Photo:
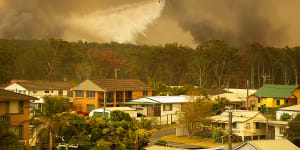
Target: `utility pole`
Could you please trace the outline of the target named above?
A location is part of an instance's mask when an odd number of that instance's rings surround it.
[[[232,112],[230,109],[229,114],[229,128],[228,143],[228,150],[232,150]]]
[[[119,78],[118,77],[118,71],[120,71],[120,69],[119,68],[115,68],[114,70],[115,74],[115,79]]]
[[[106,105],[106,90],[104,90],[104,99],[103,112],[103,117],[105,117]]]
[[[247,93],[246,102],[247,111],[248,110],[249,104],[248,98],[249,94],[249,81],[248,79],[246,84],[248,85],[246,85],[247,89]]]
[[[266,139],[270,138],[268,137],[269,133],[268,129],[269,131],[268,117],[266,120]]]

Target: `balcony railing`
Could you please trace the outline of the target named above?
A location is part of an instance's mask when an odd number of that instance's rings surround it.
[[[10,116],[8,115],[0,115],[0,120],[7,121],[5,122],[10,122]]]

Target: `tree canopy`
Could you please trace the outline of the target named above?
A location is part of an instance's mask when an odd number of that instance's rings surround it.
[[[188,84],[205,88],[223,88],[225,87],[246,88],[246,80],[250,80],[250,88],[259,88],[263,83],[286,84],[297,84],[300,66],[298,59],[300,56],[300,47],[289,47],[279,48],[253,43],[243,47],[237,48],[229,44],[225,41],[217,40],[211,40],[202,42],[195,48],[180,45],[175,43],[158,46],[125,44],[120,44],[115,42],[107,43],[84,42],[80,41],[76,42],[69,42],[58,39],[40,40],[16,40],[0,39],[0,83],[5,83],[12,79],[39,80],[54,80],[79,82],[88,78],[114,78],[116,72],[119,78],[132,78],[139,79],[145,82],[150,83],[162,82],[169,86],[182,86]]]

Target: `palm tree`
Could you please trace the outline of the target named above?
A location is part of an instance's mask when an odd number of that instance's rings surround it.
[[[70,111],[69,110],[69,99],[65,97],[59,96],[45,96],[44,99],[44,104],[42,108],[42,111],[38,110],[33,110],[36,112],[32,120],[34,125],[43,127],[38,131],[38,132],[37,136],[39,144],[42,148],[43,144],[49,144],[49,149],[52,150],[55,143],[55,140],[59,130],[59,129],[65,125],[64,117],[62,117],[61,113]]]
[[[18,141],[18,138],[14,133],[9,131],[8,128],[8,126],[6,122],[2,120],[0,120],[0,149],[9,149],[11,147],[17,148],[15,147],[19,145],[22,146]]]

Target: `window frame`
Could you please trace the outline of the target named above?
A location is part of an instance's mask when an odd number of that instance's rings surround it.
[[[285,128],[281,127],[279,129],[279,134],[282,135],[283,135],[284,131],[284,129]]]
[[[261,123],[257,123],[256,121],[255,125],[256,129],[262,129],[262,124]]]
[[[134,92],[130,91],[125,91],[125,101],[132,100],[132,96],[133,94],[132,93]]]
[[[19,104],[19,113],[24,114],[24,101],[19,101],[18,106]]]
[[[144,97],[148,96],[148,90],[143,90],[143,95]]]
[[[83,98],[84,96],[84,91],[82,90],[76,90],[75,93],[76,98]]]
[[[276,105],[279,106],[280,104],[280,100],[278,98],[276,101]],[[278,105],[278,103],[279,103],[279,104]]]
[[[163,111],[169,111],[173,111],[173,105],[171,104],[164,104],[163,107]],[[171,109],[167,110],[166,109],[166,107],[167,105],[171,107],[168,107]]]
[[[63,94],[63,90],[58,90],[58,95],[62,96]]]
[[[95,98],[95,91],[86,91],[86,97],[89,98]]]

